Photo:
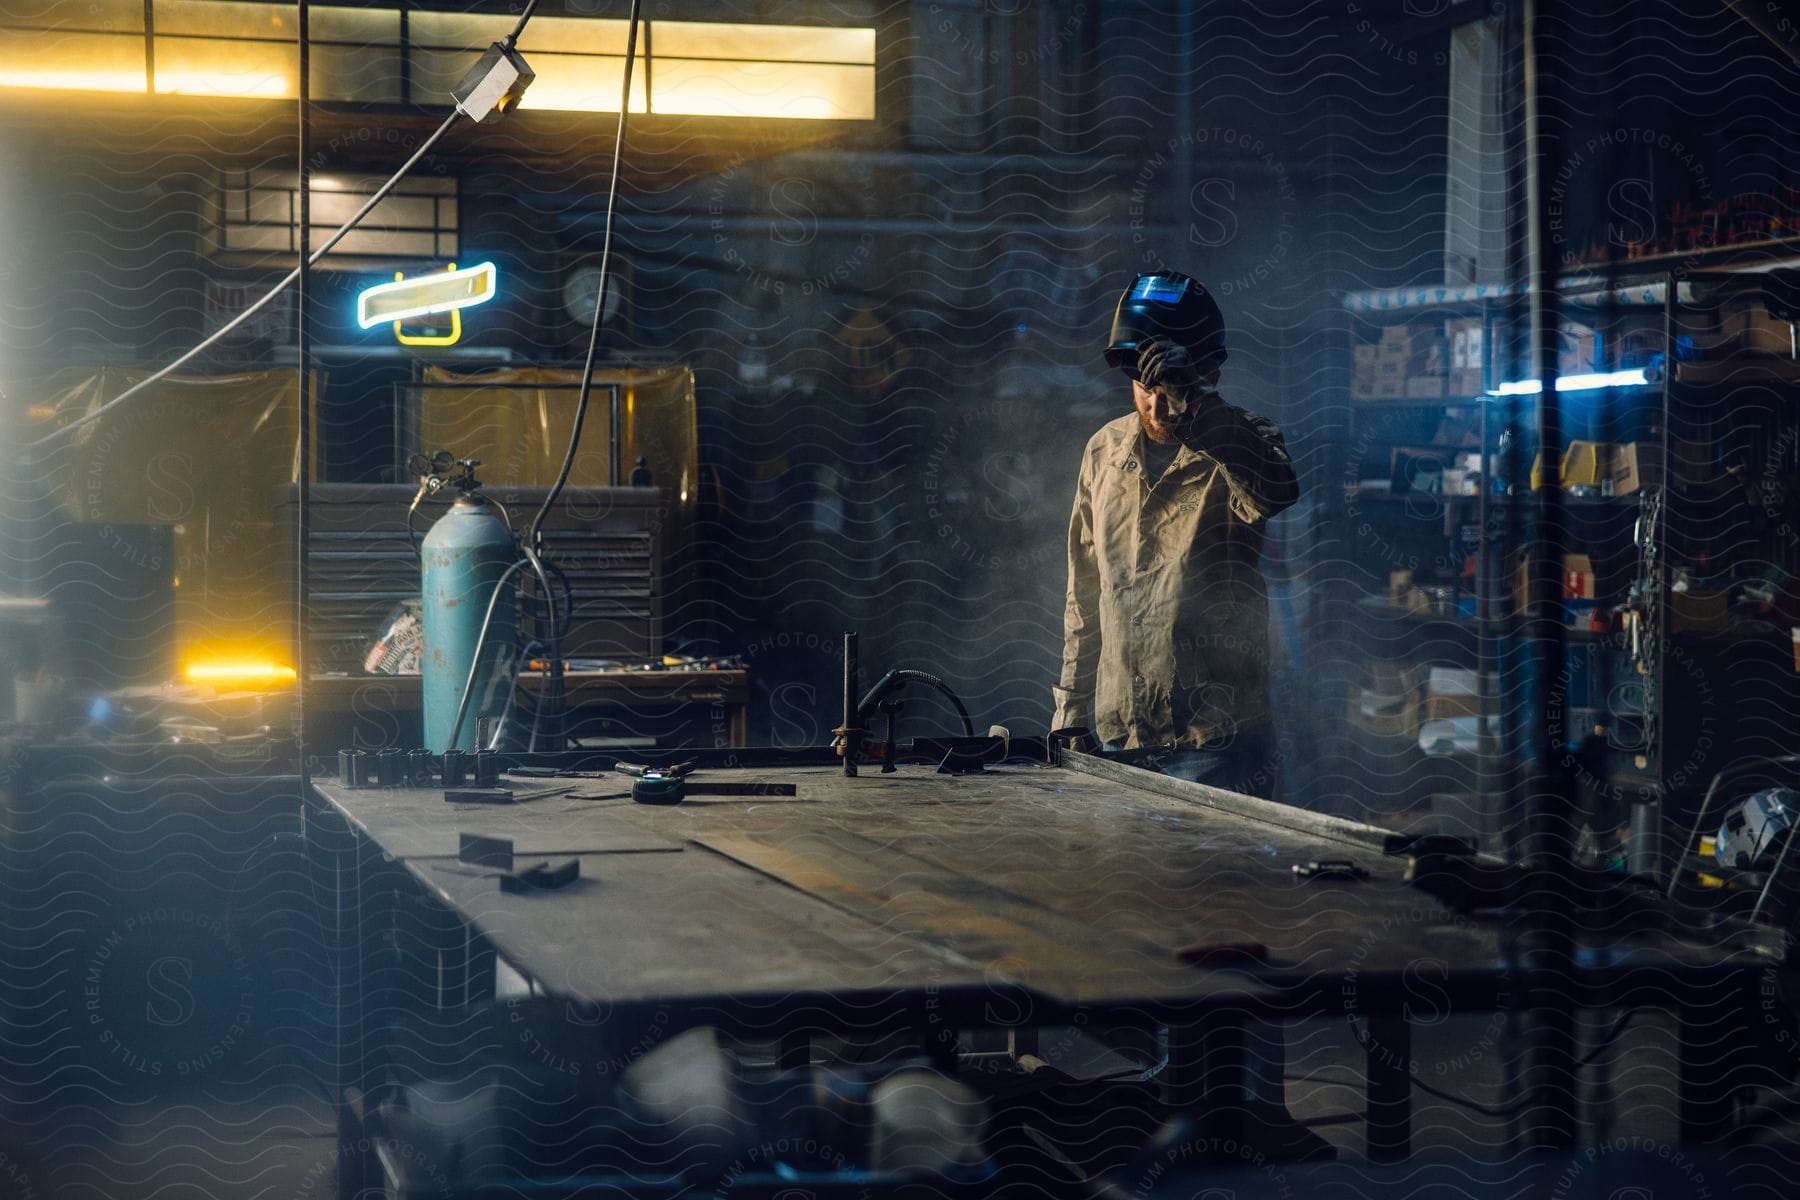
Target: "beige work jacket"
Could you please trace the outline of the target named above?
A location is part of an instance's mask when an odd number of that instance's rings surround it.
[[[1218,744],[1246,726],[1268,721],[1268,599],[1260,562],[1268,518],[1297,499],[1297,482],[1280,432],[1270,421],[1223,405],[1204,440],[1186,442],[1160,480],[1145,481],[1140,420],[1135,411],[1106,424],[1088,442],[1082,459],[1069,531],[1064,652],[1053,726],[1089,725],[1103,741],[1135,746]]]

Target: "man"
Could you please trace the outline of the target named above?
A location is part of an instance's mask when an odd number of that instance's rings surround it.
[[[1202,284],[1179,272],[1139,275],[1119,300],[1105,357],[1130,378],[1135,412],[1111,421],[1090,439],[1083,454],[1070,527],[1064,653],[1053,728],[1090,727],[1110,749],[1168,748],[1159,763],[1166,772],[1264,796],[1273,791],[1276,753],[1268,697],[1268,607],[1260,562],[1268,519],[1297,500],[1298,482],[1280,433],[1271,422],[1224,403],[1215,388],[1226,354],[1223,315]]]

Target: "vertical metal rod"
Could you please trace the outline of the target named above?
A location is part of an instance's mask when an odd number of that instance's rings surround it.
[[[410,42],[410,16],[411,0],[400,0],[398,7],[398,33],[397,38],[399,58],[398,68],[399,74],[399,99],[401,103],[412,103],[411,47]]]
[[[148,95],[155,96],[155,37],[154,0],[144,0],[143,8],[146,90]]]
[[[845,777],[855,777],[857,773],[856,755],[860,741],[859,732],[856,728],[858,700],[857,692],[858,674],[858,634],[846,632],[844,639],[842,747],[843,769]]]
[[[1193,137],[1194,99],[1199,90],[1195,75],[1195,48],[1196,28],[1194,11],[1197,5],[1181,4],[1177,6],[1176,21],[1177,88],[1174,138]],[[1190,143],[1174,154],[1174,194],[1187,204],[1193,188],[1193,167],[1196,148]]]
[[[1539,870],[1529,873],[1516,898],[1533,951],[1527,973],[1527,1110],[1523,1127],[1529,1146],[1551,1149],[1570,1146],[1576,1131],[1576,1071],[1573,993],[1573,784],[1548,700],[1566,677],[1566,631],[1562,621],[1564,522],[1561,470],[1563,428],[1556,386],[1560,329],[1554,225],[1550,219],[1550,189],[1562,165],[1563,78],[1558,33],[1567,29],[1565,6],[1557,0],[1527,0],[1524,10],[1529,268],[1535,374],[1541,384],[1537,399],[1537,440],[1544,472],[1536,506],[1537,528],[1528,560],[1529,634],[1533,722],[1529,731],[1528,820],[1523,850]]]
[[[654,20],[644,20],[643,27],[642,69],[646,102],[646,115],[654,113],[653,73],[654,69],[653,42],[653,34]]]
[[[609,388],[609,413],[610,435],[609,464],[609,485],[614,486],[625,486],[626,481],[622,478],[623,468],[622,439],[623,435],[622,389],[618,384]]]
[[[310,350],[307,319],[310,276],[310,173],[311,169],[309,0],[298,0],[297,17],[298,59],[298,127],[297,131],[298,203],[298,273],[296,281],[297,443],[296,457],[297,485],[295,565],[295,672],[293,723],[296,751],[303,794],[310,782],[305,735],[305,698],[308,685],[308,638],[307,621],[309,605],[308,557],[310,534],[309,479],[312,468],[311,439]]]

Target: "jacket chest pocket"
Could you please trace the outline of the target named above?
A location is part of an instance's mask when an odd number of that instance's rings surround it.
[[[1198,472],[1177,485],[1154,492],[1143,512],[1143,532],[1149,547],[1161,553],[1184,554],[1195,542],[1215,536],[1225,536],[1225,530],[1219,528],[1225,515],[1216,484],[1216,472]]]

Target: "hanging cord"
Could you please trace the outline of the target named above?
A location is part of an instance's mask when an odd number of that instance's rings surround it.
[[[24,444],[22,449],[33,450],[53,443],[108,413],[194,359],[259,312],[300,278],[302,267],[297,267],[241,313],[185,353],[101,406],[40,439]],[[397,172],[392,176],[306,260],[308,266],[316,264],[361,222],[376,205],[387,196],[448,131],[459,115],[459,111],[453,111]]]
[[[298,266],[260,299],[186,353],[102,406],[39,440],[24,444],[21,449],[30,450],[46,445],[91,422],[192,360],[264,308],[279,294],[299,278],[302,268]],[[317,250],[308,257],[306,265],[316,264],[365,218],[372,209],[394,189],[454,124],[461,110],[453,108],[444,121],[403,165]],[[510,49],[523,34],[540,0],[529,0],[514,27],[503,42]],[[634,0],[632,33],[634,38],[638,2]],[[628,58],[626,69],[626,88],[629,93],[630,63]]]
[[[1453,1105],[1493,1118],[1509,1118],[1532,1106],[1536,1101],[1528,1097],[1504,1106],[1488,1106],[1434,1087],[1413,1076],[1410,1080],[1411,1085],[1428,1094]],[[1641,1007],[1625,1010],[1592,1049],[1575,1063],[1578,1070],[1591,1066],[1612,1048],[1634,1017],[1647,1010]],[[1365,1050],[1370,1049],[1371,1039],[1360,1023],[1353,1023],[1352,1027],[1355,1037]],[[1288,1076],[1318,1082],[1333,1082],[1319,1077]]]
[[[488,640],[499,599],[512,575],[522,567],[530,565],[527,560],[522,558],[509,565],[494,586],[489,599],[457,710],[446,741],[446,749],[454,749],[464,720],[475,683],[482,664],[483,654]]]
[[[532,521],[526,543],[534,549],[539,547],[543,523],[567,481],[578,448],[590,398],[599,336],[603,321],[607,296],[611,281],[610,260],[623,141],[626,130],[641,10],[641,0],[632,0],[630,12],[619,116],[617,124],[604,217],[602,247],[595,307],[569,443],[557,477]]]
[[[544,581],[542,526],[567,482],[579,445],[591,394],[597,348],[611,282],[610,259],[624,136],[627,127],[641,13],[641,0],[632,0],[628,22],[627,41],[619,110],[605,208],[599,279],[594,311],[569,442],[557,476],[532,521],[521,549],[540,579]],[[553,725],[553,748],[560,749],[564,733],[561,726],[562,639],[553,616],[546,656],[549,661],[551,683],[542,700],[554,708],[557,724]],[[554,612],[554,600],[545,581],[546,601]]]

